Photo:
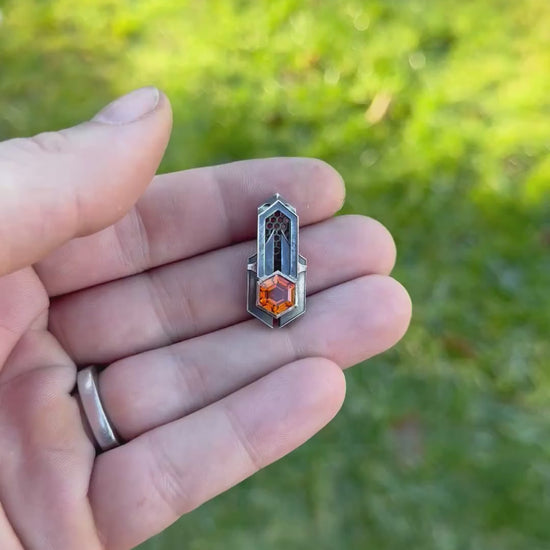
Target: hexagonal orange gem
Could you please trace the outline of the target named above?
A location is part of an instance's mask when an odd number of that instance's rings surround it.
[[[279,315],[295,305],[295,284],[280,275],[276,274],[261,282],[259,286],[258,305],[265,310],[275,315]]]

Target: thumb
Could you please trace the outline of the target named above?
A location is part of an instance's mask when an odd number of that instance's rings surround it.
[[[168,99],[155,88],[147,87],[132,92],[116,100],[101,111],[90,121],[66,130],[44,133],[33,137],[13,139],[0,143],[0,276],[33,263],[67,240],[97,231],[117,221],[132,207],[153,177],[168,142],[171,125],[171,111]]]

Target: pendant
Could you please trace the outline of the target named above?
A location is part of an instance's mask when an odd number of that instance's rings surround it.
[[[258,206],[257,225],[257,253],[249,258],[248,265],[247,309],[249,313],[270,327],[283,327],[305,312],[306,259],[299,255],[298,240],[298,216],[294,207],[282,199],[277,193],[267,202]]]

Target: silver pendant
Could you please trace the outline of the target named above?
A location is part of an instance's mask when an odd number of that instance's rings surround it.
[[[257,227],[257,253],[248,259],[248,279],[247,306],[248,312],[269,326],[285,326],[305,312],[306,259],[299,255],[298,240],[298,218],[295,208],[276,194],[267,202],[258,206]]]

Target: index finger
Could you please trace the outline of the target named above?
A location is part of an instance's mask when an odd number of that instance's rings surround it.
[[[259,204],[277,192],[297,208],[301,225],[318,222],[332,215],[341,208],[344,197],[344,185],[341,177],[332,167],[320,160],[305,158],[272,158],[236,162],[224,165],[195,169],[158,176],[132,210],[119,222],[96,234],[70,241],[35,266],[51,297],[127,276],[253,237],[256,226],[256,209]]]

